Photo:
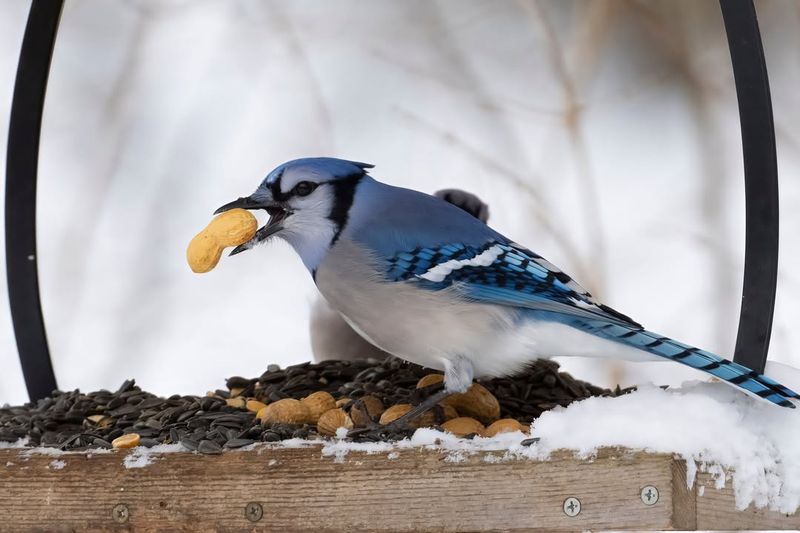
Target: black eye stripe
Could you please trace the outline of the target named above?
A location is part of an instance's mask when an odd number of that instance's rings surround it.
[[[302,181],[296,184],[292,190],[292,194],[303,197],[308,195],[315,190],[318,184],[312,182],[306,181]]]

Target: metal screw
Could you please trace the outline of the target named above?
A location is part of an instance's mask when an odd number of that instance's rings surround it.
[[[563,506],[563,510],[566,515],[570,517],[575,517],[580,513],[581,509],[581,501],[574,497],[569,497],[564,500]]]
[[[650,506],[654,505],[658,502],[659,498],[659,494],[658,490],[655,486],[649,485],[641,488],[640,498],[644,504]]]
[[[246,505],[245,512],[245,516],[249,521],[253,522],[257,522],[262,518],[263,514],[263,510],[262,505],[256,502],[251,502]]]
[[[130,512],[128,507],[124,504],[117,504],[112,510],[112,517],[115,522],[120,523],[124,523],[128,521],[130,516]]]

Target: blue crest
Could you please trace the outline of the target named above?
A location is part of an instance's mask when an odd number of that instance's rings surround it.
[[[270,186],[279,181],[284,174],[297,172],[321,182],[330,181],[360,175],[366,175],[367,169],[375,167],[373,165],[366,163],[326,157],[319,157],[315,158],[303,158],[290,161],[283,164],[271,171],[261,185]]]

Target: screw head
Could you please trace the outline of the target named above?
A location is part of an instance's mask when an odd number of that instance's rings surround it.
[[[263,509],[262,505],[256,502],[251,502],[246,505],[245,510],[245,516],[249,521],[253,522],[257,522],[262,518],[263,514]]]
[[[574,517],[578,515],[581,511],[581,501],[574,497],[569,497],[564,500],[563,505],[563,510],[566,515],[570,517]]]
[[[112,517],[115,522],[119,523],[123,523],[127,522],[130,516],[130,512],[128,507],[124,504],[117,504],[112,510]]]
[[[659,498],[659,492],[656,487],[651,485],[647,485],[641,489],[640,496],[641,499],[644,504],[650,506],[654,505],[658,502]]]

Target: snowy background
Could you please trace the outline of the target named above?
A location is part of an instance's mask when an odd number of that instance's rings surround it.
[[[729,356],[734,345],[742,277],[744,204],[740,135],[730,61],[717,1],[385,1],[132,1],[70,0],[66,5],[54,56],[43,128],[39,197],[39,262],[46,326],[60,388],[115,388],[127,376],[156,393],[200,393],[220,386],[229,375],[259,376],[268,363],[290,364],[310,359],[307,318],[316,288],[289,246],[276,243],[225,261],[209,275],[195,276],[185,263],[185,246],[220,204],[251,192],[266,173],[285,160],[309,155],[329,155],[371,162],[379,179],[429,192],[450,186],[472,190],[491,205],[491,225],[560,265],[603,301],[659,332]],[[800,158],[800,8],[794,1],[757,1],[772,87],[781,181],[781,262],[771,359],[800,366],[800,273],[800,182],[796,173]],[[5,147],[7,116],[28,3],[6,0],[0,3],[0,144]],[[601,384],[674,383],[697,375],[671,364],[625,365],[571,360],[565,365],[578,376]],[[26,400],[3,285],[0,301],[0,403]]]

